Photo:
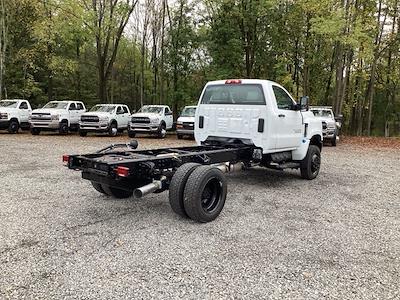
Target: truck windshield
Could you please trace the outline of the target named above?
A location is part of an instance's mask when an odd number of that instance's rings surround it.
[[[104,112],[111,113],[115,110],[116,106],[112,105],[96,105],[90,109],[90,112]]]
[[[312,111],[314,115],[314,116],[319,117],[324,117],[333,118],[333,116],[331,110],[323,110],[317,109],[319,110],[312,110]]]
[[[0,101],[0,107],[16,108],[17,107],[17,103],[19,102],[15,101],[3,100],[5,101]]]
[[[148,106],[144,106],[137,112],[142,113],[150,113],[161,114],[163,110],[163,108],[161,107]]]
[[[265,100],[261,84],[222,84],[220,85],[209,85],[206,89],[203,95],[201,102],[203,104],[226,104],[249,105],[265,105]]]
[[[56,101],[54,102],[50,102],[46,104],[43,108],[50,109],[66,109],[68,104],[68,102],[60,102]]]
[[[181,115],[181,117],[193,117],[195,116],[196,108],[194,107],[185,107],[182,112]]]

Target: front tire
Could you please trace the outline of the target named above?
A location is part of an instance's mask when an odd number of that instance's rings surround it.
[[[183,139],[183,135],[179,134],[177,134],[177,137],[179,140]]]
[[[321,155],[319,147],[315,145],[309,145],[309,147],[306,156],[301,162],[300,171],[301,169],[301,177],[305,179],[311,180],[316,178],[318,176],[320,168],[321,162]]]
[[[79,135],[82,137],[86,137],[87,136],[87,132],[82,130],[79,130]]]
[[[331,140],[331,146],[336,147],[337,143],[337,138],[336,133],[333,138]]]
[[[128,136],[131,138],[135,138],[136,134],[134,131],[128,131]]]
[[[59,128],[59,133],[63,135],[69,134],[68,133],[68,129],[69,131],[68,124],[68,123],[64,121],[60,123]]]
[[[31,128],[30,131],[32,135],[39,135],[40,133],[40,129],[36,128]]]
[[[197,168],[190,174],[184,190],[184,205],[185,211],[190,218],[196,221],[204,223],[212,221],[218,217],[224,206],[227,194],[227,183],[224,174],[217,168],[205,165]]]
[[[158,137],[161,138],[165,138],[166,136],[166,126],[163,122],[160,126],[158,133]]]
[[[114,122],[110,124],[109,132],[109,136],[113,136],[112,137],[117,135],[118,131],[117,124]]]
[[[107,195],[110,196],[120,199],[128,198],[132,196],[133,195],[133,191],[128,191],[120,189],[106,185],[101,185],[102,188]]]
[[[8,128],[8,132],[12,134],[13,134],[17,133],[19,129],[19,125],[18,121],[14,120],[11,120],[9,125]]]
[[[169,202],[171,207],[174,212],[182,217],[188,218],[188,216],[185,211],[184,204],[184,192],[187,181],[189,177],[196,168],[201,165],[197,163],[187,163],[182,165],[177,169],[172,178],[169,188]]]

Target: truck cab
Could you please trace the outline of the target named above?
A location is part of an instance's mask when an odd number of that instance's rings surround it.
[[[29,101],[22,99],[11,99],[7,100],[0,100],[0,130],[6,129],[10,133],[17,133],[19,129],[29,129],[29,115],[32,110]]]
[[[130,118],[130,111],[127,105],[119,104],[99,104],[92,107],[89,112],[83,113],[81,116],[79,124],[79,133],[81,137],[86,136],[88,132],[107,133],[111,136],[116,136],[118,132],[122,132],[127,129]]]
[[[31,133],[34,135],[38,135],[42,131],[57,131],[61,134],[67,134],[71,130],[78,130],[79,126],[80,117],[86,110],[85,105],[80,101],[51,101],[46,104],[43,108],[33,110],[30,116],[30,121]]]
[[[222,141],[235,140],[245,144],[253,145],[260,148],[264,158],[278,163],[282,161],[301,161],[306,157],[309,145],[316,145],[321,151],[322,143],[322,125],[308,109],[308,102],[302,105],[296,102],[285,88],[274,82],[266,80],[250,79],[226,80],[209,82],[204,88],[200,98],[196,112],[195,135],[196,142],[200,145],[205,143]],[[282,155],[273,155],[278,153]]]
[[[131,115],[131,120],[128,127],[128,131],[129,137],[133,138],[138,133],[152,134],[156,134],[160,138],[165,138],[167,130],[172,129],[173,125],[173,116],[172,111],[169,106],[163,105],[145,105],[136,113]]]

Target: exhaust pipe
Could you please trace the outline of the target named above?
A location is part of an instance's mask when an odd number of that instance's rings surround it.
[[[136,198],[140,198],[144,196],[154,192],[158,190],[162,189],[163,183],[163,182],[166,178],[164,177],[159,180],[153,181],[153,182],[141,187],[134,190],[134,195]]]
[[[241,171],[244,169],[244,165],[243,162],[241,162],[234,164],[229,163],[231,162],[228,162],[215,166],[224,173],[228,173]]]

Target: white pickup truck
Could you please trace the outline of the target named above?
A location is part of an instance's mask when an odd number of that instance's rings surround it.
[[[89,112],[87,112],[81,115],[79,126],[79,132],[80,136],[86,136],[88,132],[105,132],[112,136],[116,136],[118,132],[122,132],[127,129],[130,118],[130,111],[127,105],[119,104],[100,104],[92,107]]]
[[[138,133],[156,134],[160,138],[165,138],[167,130],[172,129],[173,125],[173,115],[171,110],[168,106],[162,105],[147,105],[142,107],[139,111],[131,116],[131,120],[128,127],[128,131],[129,137],[133,138]]]
[[[339,138],[338,132],[341,127],[341,120],[344,116],[338,116],[338,118],[335,117],[333,112],[332,107],[326,106],[313,106],[309,108],[313,113],[316,118],[322,122],[323,137],[324,141],[329,141],[332,146],[336,146]]]
[[[31,133],[34,135],[38,135],[42,131],[57,131],[61,134],[67,134],[71,130],[78,130],[79,126],[80,117],[86,110],[85,105],[80,101],[51,101],[42,108],[33,110],[30,116],[30,121]]]
[[[176,131],[177,137],[178,139],[182,139],[184,135],[190,136],[193,137],[194,135],[194,130],[195,116],[196,106],[185,106],[181,114],[177,120],[176,125]]]
[[[17,133],[20,128],[29,130],[29,115],[32,110],[30,104],[27,100],[19,99],[12,99],[8,100],[4,100],[0,101],[0,130],[6,129],[10,133]]]
[[[94,153],[79,155],[63,155],[63,161],[71,170],[81,170],[83,178],[91,181],[94,188],[99,192],[116,198],[139,197],[152,193],[159,193],[169,189],[169,200],[172,210],[179,215],[200,222],[209,222],[217,218],[224,206],[227,195],[227,180],[223,173],[248,170],[248,177],[252,174],[249,168],[262,167],[281,170],[290,168],[299,169],[302,178],[312,180],[318,176],[321,162],[322,136],[321,120],[316,119],[308,107],[308,97],[302,97],[298,104],[282,86],[272,81],[251,79],[235,80],[214,81],[207,83],[200,97],[196,111],[195,134],[197,146],[192,146],[137,150],[132,150],[138,147],[137,141],[132,141],[128,144],[113,144]],[[124,151],[118,147],[129,148]]]

